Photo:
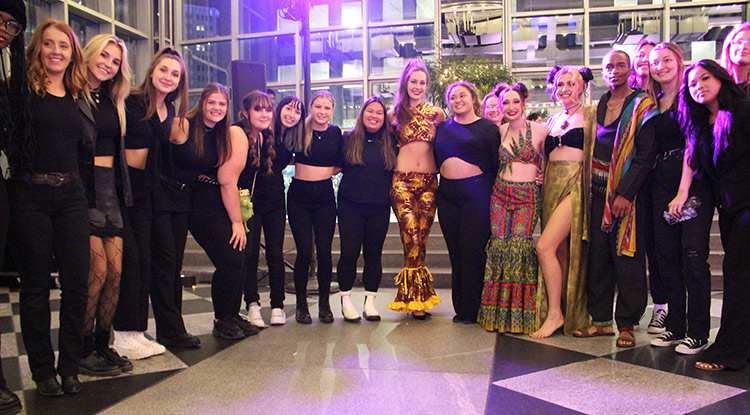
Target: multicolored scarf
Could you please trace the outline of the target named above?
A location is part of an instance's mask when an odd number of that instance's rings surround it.
[[[654,116],[659,114],[658,108],[650,97],[644,92],[639,92],[624,110],[617,129],[609,172],[606,196],[601,228],[604,232],[609,232],[617,227],[619,221],[617,249],[618,256],[624,255],[632,257],[636,251],[636,225],[635,198],[623,218],[614,218],[611,211],[611,207],[617,195],[615,191],[622,179],[629,169],[635,154],[635,141],[643,125]]]

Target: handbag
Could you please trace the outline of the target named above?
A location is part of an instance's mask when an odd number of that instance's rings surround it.
[[[701,202],[696,196],[690,196],[683,205],[682,210],[682,216],[678,218],[675,218],[670,215],[668,210],[663,213],[664,220],[670,225],[672,225],[692,219],[698,216],[696,208],[700,206]]]
[[[241,215],[244,227],[247,234],[250,230],[248,226],[248,221],[252,218],[254,214],[252,198],[253,196],[256,178],[257,178],[257,171],[256,171],[253,178],[253,182],[252,186],[250,190],[246,189],[239,189],[239,199],[240,203]]]

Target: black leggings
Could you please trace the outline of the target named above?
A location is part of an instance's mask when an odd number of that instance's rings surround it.
[[[224,206],[219,186],[207,183],[197,182],[191,189],[192,210],[189,221],[189,229],[194,238],[204,250],[216,269],[212,278],[211,292],[216,320],[222,320],[238,315],[241,306],[243,279],[244,252],[233,248],[229,241],[232,235],[232,225]]]
[[[490,203],[491,185],[487,177],[481,175],[462,179],[454,180],[441,177],[437,194],[437,214],[449,253],[452,271],[452,298],[455,312],[465,320],[475,321],[480,307],[486,258],[485,247],[490,235]]]
[[[312,255],[312,233],[314,229],[317,260],[318,264],[317,275],[319,290],[319,297],[321,301],[328,301],[332,272],[332,259],[331,248],[335,229],[336,211],[336,204],[331,179],[319,181],[305,181],[294,178],[290,186],[287,194],[289,224],[294,238],[297,254],[295,262],[294,277],[295,289],[298,303],[304,303],[306,299],[307,283]]]
[[[247,235],[248,240],[245,256],[246,261],[244,273],[244,291],[245,301],[248,305],[253,302],[260,304],[258,290],[258,270],[261,228],[264,234],[266,263],[269,271],[270,299],[272,308],[283,308],[285,276],[283,252],[283,246],[286,218],[283,193],[279,203],[264,205],[256,203],[254,215],[249,224],[250,231]]]
[[[356,268],[361,249],[364,257],[364,268],[362,274],[363,283],[366,291],[377,292],[382,278],[382,251],[389,225],[390,211],[390,204],[369,204],[353,202],[339,196],[338,205],[338,217],[341,251],[337,267],[337,276],[341,291],[348,291],[352,289],[356,276]]]
[[[80,181],[53,187],[45,185],[32,185],[15,179],[8,182],[8,191],[10,202],[10,239],[21,279],[20,300],[20,317],[22,333],[33,380],[42,381],[55,376],[55,358],[50,336],[50,273],[53,267],[53,252],[59,269],[61,290],[58,373],[63,376],[77,375],[83,347],[82,331],[88,295],[87,290],[90,254],[87,203]]]

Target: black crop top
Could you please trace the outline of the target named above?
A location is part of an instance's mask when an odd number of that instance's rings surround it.
[[[92,113],[96,123],[97,133],[95,151],[95,156],[115,156],[119,145],[121,135],[120,124],[116,108],[110,98],[108,84],[103,84],[99,92],[91,91],[92,98],[96,104],[91,106]]]
[[[334,125],[329,125],[328,129],[323,132],[313,130],[313,135],[309,150],[309,155],[305,155],[303,151],[295,152],[295,162],[301,164],[313,166],[330,167],[335,166],[338,159],[342,144],[342,133],[339,127]]]
[[[439,125],[436,130],[434,145],[434,153],[438,169],[447,158],[456,157],[468,163],[478,166],[484,174],[494,179],[498,168],[498,154],[500,143],[500,136],[498,126],[485,119],[480,119],[469,124],[461,124],[452,119]]]
[[[198,156],[195,140],[193,134],[189,134],[187,141],[180,145],[171,144],[173,153],[175,168],[175,176],[183,183],[190,185],[194,184],[201,173],[211,177],[216,178],[217,173],[218,155],[216,140],[216,132],[212,129],[207,129],[203,138],[203,152]]]
[[[545,140],[544,147],[545,158],[548,158],[550,154],[555,148],[563,145],[583,150],[584,136],[584,131],[582,127],[578,127],[569,130],[560,136],[556,136],[548,135]]]

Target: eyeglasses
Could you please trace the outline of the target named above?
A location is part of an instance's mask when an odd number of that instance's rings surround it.
[[[0,26],[4,26],[4,31],[14,37],[21,33],[23,29],[21,24],[15,20],[6,20],[0,15]]]

